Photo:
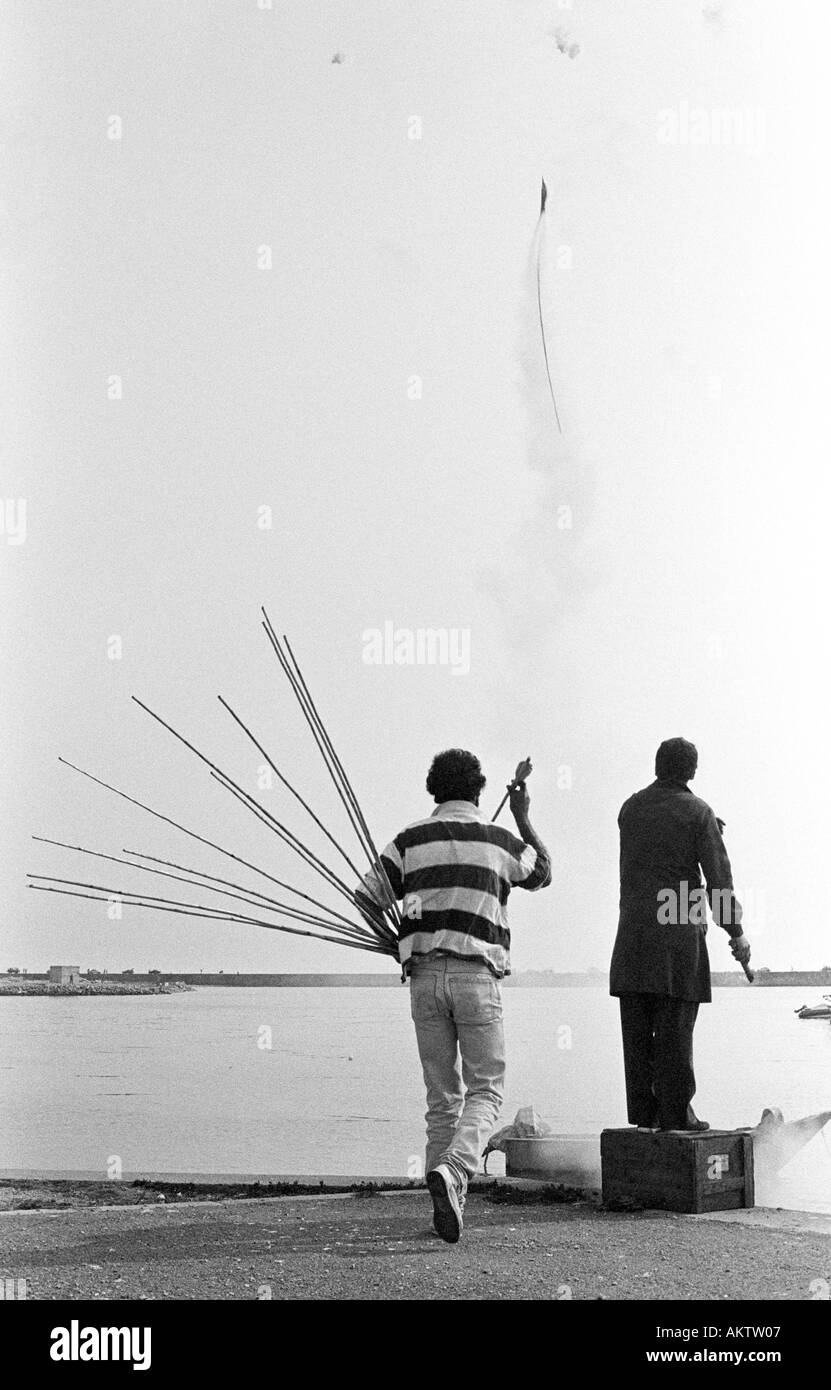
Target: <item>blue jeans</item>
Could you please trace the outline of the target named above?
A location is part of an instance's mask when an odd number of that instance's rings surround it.
[[[461,1192],[466,1192],[468,1178],[478,1172],[481,1155],[498,1116],[504,1094],[505,1058],[501,990],[499,982],[484,962],[446,956],[414,961],[411,974],[411,1008],[427,1092],[427,1134],[426,1171],[445,1163],[458,1179]]]

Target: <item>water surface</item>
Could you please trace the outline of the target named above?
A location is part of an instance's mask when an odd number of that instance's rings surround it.
[[[424,1096],[406,989],[277,989],[216,987],[168,997],[0,998],[0,1168],[106,1172],[110,1156],[119,1156],[124,1170],[402,1176],[423,1153]],[[798,1021],[792,1011],[821,991],[750,987],[716,990],[713,1005],[703,1006],[696,1034],[699,1113],[716,1127],[755,1124],[765,1106],[779,1106],[789,1119],[831,1107],[831,1024]],[[504,993],[509,1064],[504,1123],[520,1105],[532,1104],[558,1132],[593,1132],[626,1122],[616,1003],[600,989],[510,988]],[[818,1137],[783,1173],[775,1193],[758,1194],[778,1205],[831,1212],[831,1137]]]

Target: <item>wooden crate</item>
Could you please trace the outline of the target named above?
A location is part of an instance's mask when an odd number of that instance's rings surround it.
[[[751,1134],[741,1131],[712,1130],[697,1134],[678,1131],[645,1132],[629,1129],[605,1129],[601,1134],[602,1193],[604,1203],[611,1206],[629,1204],[688,1213],[698,1213],[754,1206],[753,1142]]]

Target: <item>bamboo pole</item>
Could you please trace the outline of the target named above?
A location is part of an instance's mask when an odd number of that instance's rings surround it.
[[[249,869],[268,881],[318,906],[325,907],[325,904],[272,875],[263,869],[220,845],[202,836],[167,816],[157,811],[110,784],[63,758],[59,756],[58,761],[99,786],[107,790],[165,823],[171,825],[182,833],[200,843],[219,852],[239,864]]]
[[[320,928],[329,935],[294,928],[230,910],[143,893],[133,893],[46,875],[33,875],[32,889],[89,898],[87,891],[117,897],[136,906],[217,920],[242,922],[313,937],[397,957],[401,914],[388,876],[351,783],[319,713],[289,641],[277,638],[267,612],[263,607],[263,627],[294,694],[359,843],[389,901],[374,906],[378,917],[371,920],[360,907],[353,892],[334,869],[195,745],[135,695],[133,701],[206,765],[214,778],[289,847],[310,868],[361,913],[361,925],[316,898],[271,875],[252,862],[201,835],[65,759],[58,760],[71,769],[203,845],[215,850],[320,911],[290,904],[247,886],[171,861],[125,849],[128,859],[39,836],[34,839],[191,886],[294,921]],[[278,768],[256,736],[224,698],[217,698],[359,880],[361,876],[354,862],[304,798]]]
[[[220,772],[212,771],[211,776],[216,780],[281,839],[310,867],[314,869],[327,883],[352,903],[354,899],[348,887],[330,868],[299,841],[295,843],[283,826],[248,793]]]
[[[202,871],[170,861],[125,848],[122,853],[133,857],[164,865],[171,868],[176,868],[207,881],[206,886],[212,883],[220,883],[232,887],[245,887],[236,884],[232,881],[219,878]],[[350,919],[343,916],[340,912],[317,899],[301,893],[293,888],[292,891],[348,925],[353,925]],[[259,893],[252,889],[243,889],[255,897],[272,904],[278,904],[278,900],[273,899],[268,895]]]
[[[382,909],[392,918],[391,934],[397,938],[397,930],[402,921],[392,888],[354,791],[318,711],[287,638],[282,637],[289,656],[283,652],[267,612],[263,606],[263,627],[317,743],[327,769],[349,817],[362,848],[388,895],[388,901]]]
[[[331,833],[308,804],[276,766],[263,746],[226,700],[220,694],[217,698],[265,759],[269,767],[273,770],[280,780],[303,807],[315,823],[342,857],[355,875],[360,878],[359,871]]]
[[[362,826],[368,848],[368,856],[371,865],[379,875],[389,895],[389,908],[398,926],[402,922],[394,892],[353,788],[334,747],[303,676],[302,671],[287,638],[284,634],[283,640],[314,716],[319,724],[328,747]]]
[[[214,879],[213,883],[225,883],[226,887],[215,887],[211,884],[194,881],[194,877],[186,877],[144,864],[135,863],[131,860],[44,837],[32,836],[34,840],[55,845],[79,853],[128,866],[137,871],[148,873],[214,892],[271,911],[280,912],[289,917],[307,921],[325,922],[333,928],[372,940],[374,936],[367,928],[363,928],[345,918],[340,918],[341,924],[333,918],[324,918],[316,914],[310,914],[266,895],[247,890],[244,886],[225,880]],[[185,874],[199,874],[199,872],[172,863],[169,867],[182,869]],[[30,875],[30,877],[47,877],[51,876]],[[212,876],[201,875],[207,879]]]
[[[194,907],[184,909],[169,906],[159,907],[156,902],[139,900],[133,901],[121,898],[125,905],[145,908],[180,915],[245,924],[257,925],[266,929],[281,931],[285,933],[317,939],[332,944],[345,946],[380,954],[391,955],[390,951],[381,946],[366,945],[349,940],[325,936],[306,930],[286,926],[236,914],[224,914]],[[40,884],[32,883],[27,886],[34,891],[52,892],[61,895],[103,902],[111,901],[109,897],[91,893],[85,893],[64,888],[51,888]]]
[[[293,673],[286,657],[274,632],[265,609],[263,608],[264,619],[263,626],[314,738],[336,791],[345,809],[362,849],[367,852],[360,824],[337,778],[337,774],[322,735],[315,723],[299,683]],[[356,870],[356,876],[360,878],[360,874]]]
[[[181,907],[196,907],[204,911],[214,912],[221,910],[202,904],[195,904],[180,900],[171,899],[155,895],[74,880],[51,875],[44,875],[29,873],[28,877],[35,880],[61,884],[79,888],[88,888],[121,900],[132,897],[153,901],[166,905]],[[292,918],[327,928],[332,931],[341,931],[324,919],[311,914],[291,913]]]
[[[352,893],[335,872],[316,855],[286,826],[279,821],[248,793],[171,725],[135,696],[131,696],[133,701],[201,760],[227,789],[233,791],[248,809],[256,811],[261,819],[307,862],[313,861],[324,876],[328,877],[333,887],[337,885],[347,898],[352,901]]]

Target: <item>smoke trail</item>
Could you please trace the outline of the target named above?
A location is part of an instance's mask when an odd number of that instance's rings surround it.
[[[562,427],[551,376],[551,372],[546,339],[542,292],[543,265],[546,240],[544,232],[547,195],[547,188],[544,180],[542,180],[540,213],[532,246],[532,255],[536,268],[536,284],[538,315],[543,354],[548,384],[558,428],[562,435]]]
[[[563,617],[579,608],[584,597],[596,587],[601,578],[596,558],[590,553],[589,538],[594,508],[594,471],[574,431],[570,409],[560,410],[569,375],[558,366],[563,353],[556,311],[551,313],[551,283],[547,268],[547,214],[543,184],[542,208],[531,242],[522,282],[519,307],[520,321],[517,346],[518,386],[525,421],[523,459],[536,484],[528,508],[511,540],[502,566],[494,566],[482,576],[482,584],[504,617],[506,645],[527,655],[551,634]],[[519,591],[513,578],[505,574],[504,565],[516,565],[515,556],[521,557],[523,583]]]

